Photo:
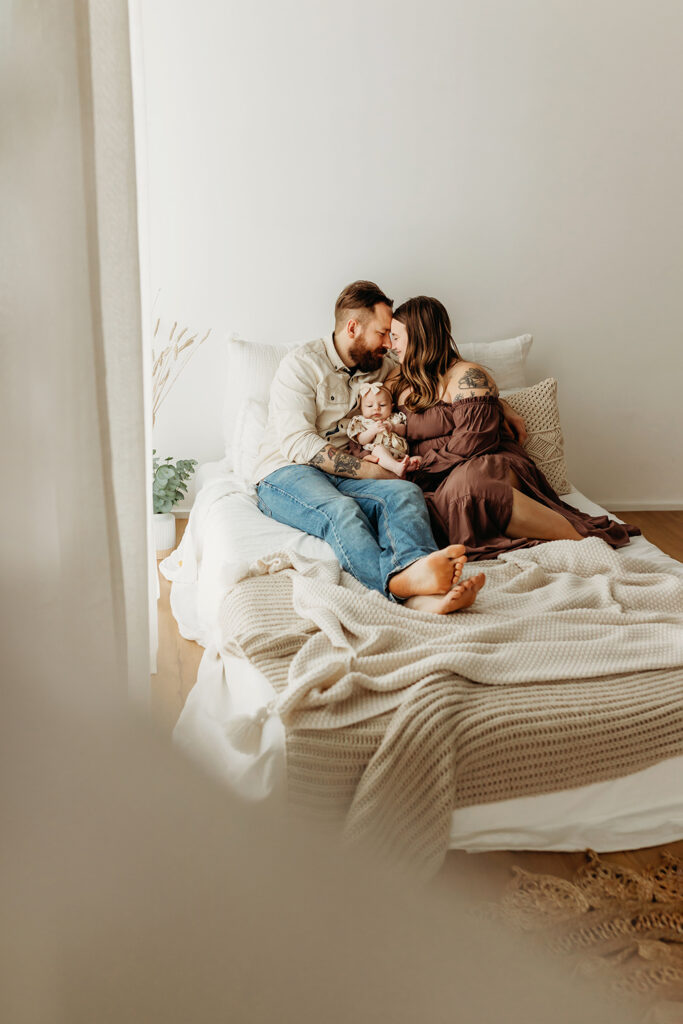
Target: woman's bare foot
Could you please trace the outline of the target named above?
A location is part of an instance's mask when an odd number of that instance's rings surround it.
[[[431,612],[437,614],[449,614],[470,607],[474,602],[479,591],[485,582],[485,573],[481,573],[459,584],[443,595],[421,595],[409,598],[404,605],[415,610]]]
[[[389,590],[394,596],[404,599],[419,595],[443,595],[452,589],[454,583],[459,579],[466,560],[464,545],[454,544],[419,559],[400,572],[393,576],[389,582]]]

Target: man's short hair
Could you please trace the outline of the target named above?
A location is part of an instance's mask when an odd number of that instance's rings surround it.
[[[368,315],[377,304],[385,304],[391,308],[393,307],[393,299],[388,298],[375,283],[365,280],[360,280],[349,284],[339,295],[335,304],[335,330],[339,331],[344,328],[352,314],[361,314],[362,323],[366,320]]]

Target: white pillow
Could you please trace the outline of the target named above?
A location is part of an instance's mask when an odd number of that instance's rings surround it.
[[[290,349],[297,346],[300,342],[283,345],[271,345],[249,342],[239,338],[233,334],[228,337],[228,349],[226,391],[223,407],[223,432],[226,455],[231,453],[238,409],[247,397],[268,404],[270,387],[280,361]]]
[[[232,464],[234,473],[245,483],[250,483],[253,477],[259,446],[264,435],[267,423],[268,411],[268,402],[255,398],[247,397],[240,402],[235,420],[232,441]]]
[[[532,334],[526,334],[513,338],[490,342],[478,342],[458,344],[458,350],[463,358],[482,365],[490,370],[499,390],[522,388],[527,384],[525,364],[533,339]]]
[[[223,410],[223,431],[226,454],[235,456],[238,446],[234,443],[238,410],[242,410],[243,403],[250,398],[267,405],[272,381],[281,360],[291,349],[302,343],[296,342],[284,345],[270,345],[245,341],[232,334],[228,340],[227,380],[226,394]],[[490,369],[500,390],[520,388],[526,386],[525,362],[532,343],[532,335],[526,334],[518,337],[492,342],[464,343],[458,347],[463,358],[480,363]],[[244,425],[241,425],[239,447],[243,444]]]

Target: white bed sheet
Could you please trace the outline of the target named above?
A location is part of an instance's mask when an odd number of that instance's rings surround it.
[[[177,745],[246,800],[269,801],[280,807],[285,789],[285,731],[276,715],[266,721],[258,751],[248,755],[234,748],[227,728],[235,715],[254,711],[268,702],[275,693],[265,677],[245,661],[221,650],[221,638],[215,622],[223,598],[237,567],[279,549],[295,546],[302,554],[323,559],[335,557],[325,543],[263,516],[257,509],[253,490],[244,487],[231,473],[225,461],[201,466],[199,477],[201,486],[181,547],[161,563],[162,572],[172,581],[171,606],[182,635],[206,647],[197,679],[173,733]],[[453,814],[449,847],[474,852],[490,850],[581,850],[589,847],[603,852],[662,844],[683,838],[683,757],[676,757],[619,779],[562,791],[456,809]],[[683,566],[640,536],[631,542],[660,570],[683,574]],[[565,501],[593,515],[606,512],[576,490],[565,496]]]

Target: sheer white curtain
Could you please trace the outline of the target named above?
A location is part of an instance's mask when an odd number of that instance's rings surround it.
[[[2,398],[0,413],[5,461],[5,519],[2,532],[3,619],[12,645],[54,671],[56,689],[71,694],[69,666],[77,660],[91,695],[132,695],[144,699],[149,690],[149,550],[147,542],[147,472],[132,116],[126,0],[81,0],[62,4],[16,1],[4,4],[2,18],[2,194],[4,213],[2,256]]]
[[[91,117],[92,144],[92,184],[94,193],[96,234],[91,240],[99,268],[99,305],[106,376],[107,416],[110,443],[112,487],[120,552],[125,612],[128,681],[131,696],[145,699],[149,693],[150,634],[153,660],[156,655],[156,610],[157,576],[151,533],[151,493],[148,483],[151,471],[151,431],[150,380],[151,346],[143,344],[144,326],[150,323],[141,302],[138,233],[136,171],[129,21],[127,0],[76,0],[80,25],[85,28],[87,11],[88,39],[82,38],[83,54],[89,56]]]

